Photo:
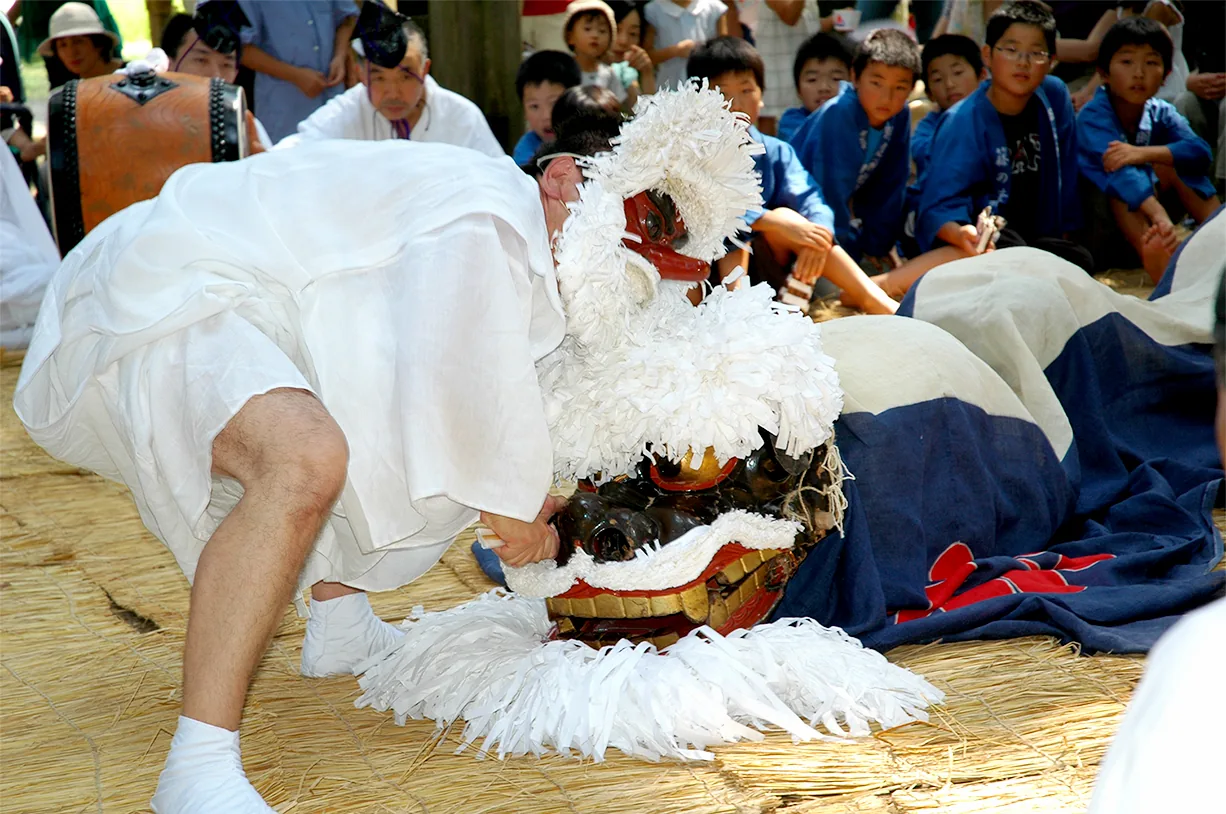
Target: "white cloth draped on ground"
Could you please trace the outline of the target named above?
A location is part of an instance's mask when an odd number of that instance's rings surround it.
[[[470,100],[441,86],[428,74],[425,79],[426,104],[421,117],[410,133],[411,141],[443,143],[470,148],[493,157],[502,157],[505,152],[494,136],[481,110]],[[288,147],[311,141],[327,139],[348,139],[372,141],[396,139],[396,134],[391,122],[373,106],[366,85],[358,84],[330,101],[298,125],[298,130],[278,143],[278,147]]]
[[[129,485],[147,525],[171,548],[190,579],[205,541],[241,494],[235,483],[210,477],[211,441],[249,397],[282,386],[315,392],[350,442],[348,485],[301,576],[302,586],[325,578],[372,590],[395,588],[422,574],[481,509],[532,520],[551,482],[551,448],[534,362],[558,345],[564,328],[537,185],[507,158],[491,159],[454,146],[396,142],[322,142],[229,164],[193,165],[174,174],[157,199],[135,205],[105,221],[70,254],[52,280],[18,386],[14,406],[33,438],[55,456]]]
[[[12,349],[25,347],[30,338],[47,283],[60,261],[59,253],[45,222],[40,214],[14,156],[6,148],[0,160],[0,346]]]

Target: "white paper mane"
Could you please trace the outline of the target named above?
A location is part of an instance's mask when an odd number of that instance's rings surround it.
[[[696,308],[685,298],[686,285],[662,280],[647,260],[621,243],[626,231],[623,200],[650,188],[667,192],[676,203],[690,235],[684,254],[711,261],[724,254],[725,241],[744,229],[743,212],[761,206],[761,187],[752,158],[764,148],[749,137],[747,120],[731,112],[722,96],[702,83],[643,97],[610,151],[583,162],[586,179],[556,245],[557,277],[567,316],[567,339],[538,365],[554,445],[555,473],[560,479],[607,478],[629,471],[648,448],[679,461],[689,449],[713,448],[721,461],[747,455],[762,444],[759,426],[777,435],[777,445],[794,457],[827,442],[842,407],[842,394],[832,360],[822,352],[819,327],[805,316],[772,302],[774,293],[766,285],[732,291],[719,286]]]

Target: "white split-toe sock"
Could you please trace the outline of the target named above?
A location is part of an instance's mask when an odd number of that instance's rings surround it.
[[[275,814],[249,782],[243,770],[239,745],[239,733],[181,716],[151,805],[155,814]]]
[[[302,650],[301,674],[308,677],[322,677],[354,674],[355,668],[371,657],[391,647],[403,638],[404,631],[382,620],[376,616],[365,593],[355,593],[323,601],[312,600]]]

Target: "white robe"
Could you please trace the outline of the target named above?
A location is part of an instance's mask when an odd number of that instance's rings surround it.
[[[0,346],[11,348],[24,348],[29,341],[46,285],[60,260],[59,252],[30,192],[29,187],[12,153],[6,148],[0,150],[0,210]]]
[[[531,521],[552,481],[552,450],[534,364],[562,341],[564,323],[537,185],[506,157],[491,159],[451,146],[389,142],[353,144],[333,141],[274,151],[235,163],[190,165],[174,174],[156,199],[136,204],[103,222],[72,251],[52,279],[18,384],[14,407],[32,437],[53,455],[129,485],[146,525],[169,546],[190,580],[206,539],[242,494],[237,484],[210,475],[212,440],[250,397],[280,386],[316,393],[345,434],[351,451],[348,483],[299,580],[302,587],[322,579],[372,590],[392,589],[424,573],[480,509]]]
[[[444,143],[469,148],[493,157],[500,157],[506,154],[492,133],[480,109],[472,101],[439,85],[433,78],[426,75],[426,104],[418,123],[409,133],[411,141]],[[278,147],[293,146],[303,142],[326,139],[347,139],[371,141],[395,139],[396,135],[390,121],[374,108],[365,85],[359,84],[330,101],[298,125],[298,131],[279,142]]]

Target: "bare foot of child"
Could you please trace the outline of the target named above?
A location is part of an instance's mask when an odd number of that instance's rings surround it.
[[[1168,226],[1164,229],[1162,224],[1154,224],[1145,233],[1142,239],[1142,246],[1141,257],[1143,266],[1153,282],[1157,284],[1168,266],[1172,255],[1178,244],[1178,240],[1173,230]]]
[[[875,291],[871,290],[865,292],[865,297],[853,299],[848,291],[843,291],[840,297],[840,304],[873,315],[891,315],[895,314],[899,306],[898,302],[891,298],[878,287]]]

